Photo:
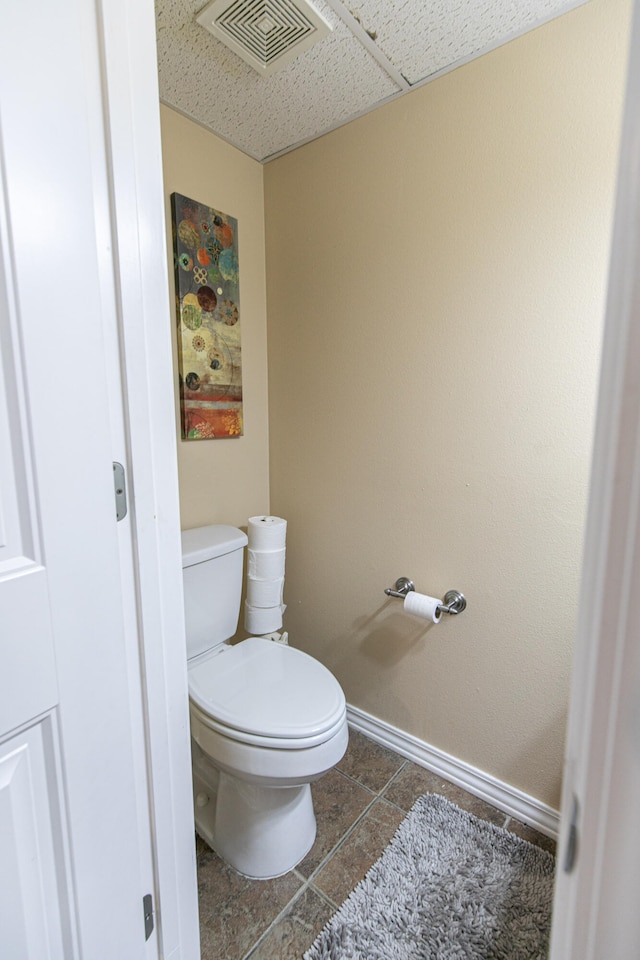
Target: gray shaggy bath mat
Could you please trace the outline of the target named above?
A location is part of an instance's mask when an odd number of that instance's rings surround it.
[[[553,856],[510,833],[464,811],[438,795],[428,794],[418,799],[381,858],[373,866],[304,955],[304,960],[545,960],[548,948],[555,864]]]

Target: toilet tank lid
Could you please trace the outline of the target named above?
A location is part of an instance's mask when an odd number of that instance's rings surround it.
[[[184,568],[243,548],[248,542],[247,535],[234,526],[214,524],[182,531],[182,564]]]

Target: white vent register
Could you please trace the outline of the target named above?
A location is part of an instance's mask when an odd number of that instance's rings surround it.
[[[206,28],[263,76],[268,76],[332,31],[332,27],[307,0],[212,0],[196,17],[197,22]]]

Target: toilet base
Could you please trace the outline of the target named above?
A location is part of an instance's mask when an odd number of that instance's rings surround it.
[[[215,796],[198,775],[194,776],[195,809],[196,829],[202,837],[227,863],[244,876],[253,879],[270,879],[285,874],[301,861],[313,845],[316,834],[316,822],[309,783],[282,787],[255,785],[220,771]],[[198,807],[197,797],[208,794],[210,802]]]

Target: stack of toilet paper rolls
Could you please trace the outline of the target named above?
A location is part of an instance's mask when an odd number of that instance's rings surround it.
[[[281,518],[268,516],[249,517],[248,524],[248,552],[247,589],[245,604],[245,628],[250,634],[260,636],[282,628],[282,617],[285,607],[283,603],[287,521]]]

